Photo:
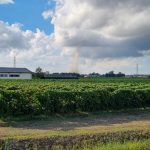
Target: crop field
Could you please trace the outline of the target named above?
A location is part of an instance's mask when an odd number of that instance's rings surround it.
[[[150,78],[101,78],[82,78],[78,80],[0,80],[0,149],[20,149],[49,150],[47,149],[72,150],[82,149],[89,150],[117,149],[130,150],[149,150],[150,130]]]
[[[49,115],[57,113],[73,113],[77,111],[91,112],[98,111],[106,111],[127,109],[138,108],[145,108],[150,106],[150,79],[132,78],[128,79],[122,78],[99,78],[94,79],[90,79],[68,80],[33,80],[29,81],[21,80],[0,80],[0,114],[11,115],[15,116],[18,115],[35,115],[44,114]]]

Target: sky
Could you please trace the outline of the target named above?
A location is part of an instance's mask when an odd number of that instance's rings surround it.
[[[42,67],[43,71],[56,72],[75,72],[84,73],[97,72],[102,74],[113,70],[116,72],[122,72],[128,74],[136,74],[136,64],[139,64],[139,74],[150,74],[150,69],[149,65],[150,59],[150,0],[71,0],[29,0],[31,1],[23,0],[0,0],[0,67],[13,67],[13,59],[15,55],[17,59],[17,67],[26,67],[33,71],[38,67]]]

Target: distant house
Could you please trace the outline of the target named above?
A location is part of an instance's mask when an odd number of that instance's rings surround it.
[[[140,74],[136,75],[137,74],[133,75],[127,75],[124,77],[129,78],[150,78],[150,74]]]
[[[0,79],[32,79],[32,72],[26,68],[12,68],[4,67],[0,67]]]

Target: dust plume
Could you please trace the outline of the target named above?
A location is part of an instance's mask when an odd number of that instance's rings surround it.
[[[70,66],[70,72],[75,73],[79,73],[79,69],[80,59],[80,55],[78,51],[75,51],[73,54],[73,60]]]

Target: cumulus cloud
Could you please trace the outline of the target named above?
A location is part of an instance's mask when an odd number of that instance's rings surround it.
[[[5,4],[13,4],[15,2],[12,0],[0,0],[0,5]]]
[[[150,35],[150,1],[148,0],[112,0],[76,0],[56,0],[57,4],[55,12],[52,18],[52,23],[54,24],[55,30],[54,34],[55,36],[55,40],[59,45],[63,47],[65,53],[70,53],[76,51],[79,53],[80,57],[92,59],[107,58],[119,58],[138,57],[143,56],[143,52],[144,52],[150,49],[150,41],[149,43]]]
[[[29,43],[26,39],[25,37],[25,33],[22,32],[20,28],[21,28],[21,25],[19,24],[14,24],[10,25],[7,23],[3,23],[5,22],[0,21],[0,48],[1,51],[8,51],[12,49],[25,49],[29,47]]]
[[[53,11],[49,10],[47,10],[43,12],[42,15],[45,20],[46,20],[52,17],[53,15]]]
[[[29,68],[34,68],[38,66],[43,66],[47,68],[48,68],[48,65],[51,70],[53,66],[58,64],[56,63],[52,65],[52,61],[58,59],[59,57],[62,61],[59,50],[55,45],[53,41],[53,34],[49,35],[47,35],[43,32],[38,29],[37,29],[36,33],[29,30],[23,31],[20,24],[10,24],[0,21],[0,64],[12,64],[12,59],[10,63],[7,62],[16,54],[17,56],[17,61],[20,61],[21,63],[30,64]],[[8,59],[7,61],[5,60]]]
[[[26,64],[30,65],[29,69],[33,66],[42,66],[50,69],[50,71],[68,71],[68,66],[71,66],[72,70],[78,71],[78,66],[80,63],[81,73],[94,71],[101,73],[115,69],[119,71],[125,71],[125,69],[131,72],[134,68],[135,64],[139,61],[144,64],[148,64],[150,51],[150,41],[149,43],[150,35],[150,0],[81,0],[54,0],[56,3],[56,7],[54,11],[48,9],[42,13],[43,19],[52,19],[51,22],[54,26],[54,33],[47,35],[38,29],[35,33],[29,30],[24,31],[21,29],[22,25],[20,24],[10,24],[0,21],[0,63],[3,64],[6,60],[5,56],[13,56],[14,53],[17,53],[17,60],[19,59]],[[70,63],[72,58],[74,58],[73,64]],[[132,63],[133,67],[129,69]],[[5,0],[6,1],[12,1],[10,0]],[[0,0],[0,2],[4,1]],[[124,68],[124,70],[120,69]]]
[[[44,53],[45,51],[49,51],[51,50],[52,40],[53,39],[52,36],[54,35],[47,35],[43,32],[38,29],[37,28],[36,32],[33,32],[29,30],[24,31],[20,28],[23,26],[17,23],[15,24],[11,24],[11,25],[2,21],[0,21],[0,49],[1,53],[3,51],[8,52],[15,49],[19,51],[23,51],[23,50],[27,51],[28,50],[32,50],[32,52],[36,52],[36,53],[40,52]]]

